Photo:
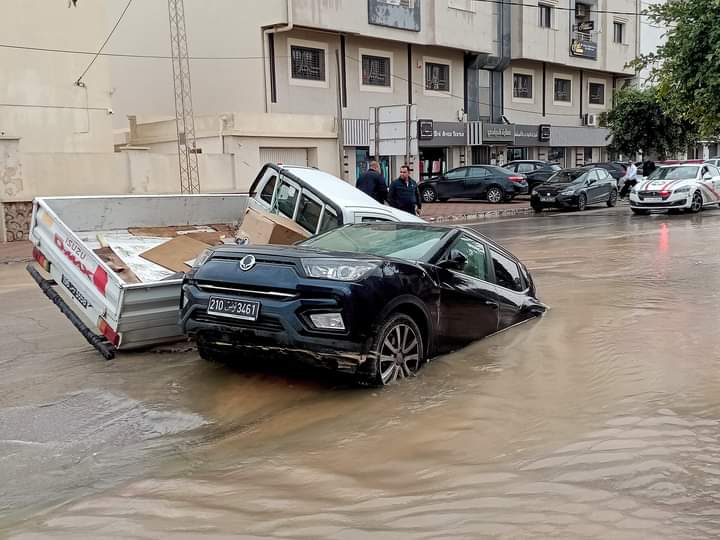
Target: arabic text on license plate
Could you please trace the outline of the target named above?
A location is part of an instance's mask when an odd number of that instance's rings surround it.
[[[257,321],[260,310],[260,302],[233,299],[229,298],[212,296],[209,301],[207,313],[211,315],[216,315],[234,318],[251,321]]]
[[[649,202],[653,203],[658,202],[662,202],[662,198],[654,197],[646,197],[645,200],[645,202]]]
[[[555,197],[549,196],[544,196],[546,197],[541,197],[541,201],[546,202],[553,202],[555,201]]]

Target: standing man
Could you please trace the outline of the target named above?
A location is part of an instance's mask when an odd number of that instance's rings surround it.
[[[400,169],[400,177],[392,182],[390,186],[388,201],[391,206],[414,215],[419,215],[422,206],[417,183],[410,177],[408,165],[403,165]]]
[[[387,198],[388,190],[386,181],[380,170],[379,162],[374,160],[369,164],[369,169],[360,176],[356,183],[356,187],[374,199],[381,204],[384,204]]]

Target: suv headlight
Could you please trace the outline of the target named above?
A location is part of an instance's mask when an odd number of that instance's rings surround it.
[[[674,193],[688,193],[690,190],[690,186],[684,186],[674,190]]]
[[[303,259],[302,264],[305,271],[309,277],[344,281],[354,281],[358,280],[379,266],[379,262],[358,260],[324,259]]]

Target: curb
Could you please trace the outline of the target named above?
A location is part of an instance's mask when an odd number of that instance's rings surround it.
[[[494,218],[511,217],[530,215],[534,214],[534,210],[529,207],[521,207],[523,208],[518,208],[494,210],[490,210],[474,213],[446,216],[430,217],[426,218],[428,222],[441,223],[445,222],[460,221],[481,220]]]

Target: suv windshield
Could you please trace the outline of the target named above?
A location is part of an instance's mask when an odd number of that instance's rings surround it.
[[[656,170],[648,176],[648,180],[692,179],[696,178],[699,166],[689,165],[688,166],[666,167],[662,167]]]
[[[409,260],[424,260],[439,240],[449,232],[444,228],[410,227],[394,224],[374,224],[370,226],[349,226],[331,231],[321,236],[315,237],[302,242],[301,246],[332,251],[341,251],[399,258]]]
[[[589,171],[583,170],[562,170],[557,172],[546,181],[549,183],[571,183],[580,180],[585,180],[587,177]]]

